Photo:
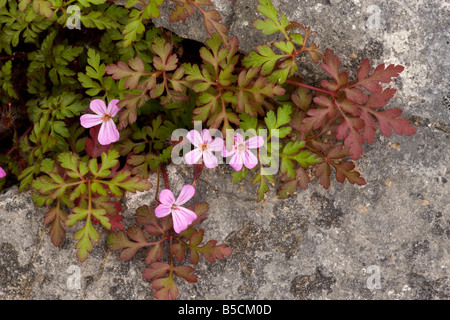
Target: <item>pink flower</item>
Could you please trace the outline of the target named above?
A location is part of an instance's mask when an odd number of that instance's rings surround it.
[[[192,211],[181,206],[193,197],[195,193],[195,188],[191,185],[185,185],[182,189],[176,201],[173,194],[169,189],[162,190],[159,196],[159,200],[161,204],[155,209],[155,213],[156,217],[161,218],[166,216],[172,214],[173,223],[175,232],[179,233],[186,229],[198,216]]]
[[[261,147],[264,143],[264,138],[260,136],[255,136],[250,138],[245,141],[242,135],[237,132],[234,138],[235,143],[231,150],[232,151],[227,151],[226,146],[224,145],[222,154],[225,158],[233,155],[229,163],[232,168],[237,171],[241,170],[244,164],[248,169],[252,169],[254,167],[258,164],[258,158],[248,149],[256,149]]]
[[[4,171],[2,167],[0,167],[0,178],[2,178],[6,176],[6,172]]]
[[[100,144],[104,145],[108,145],[119,140],[119,133],[114,122],[112,118],[117,115],[120,109],[116,106],[119,101],[120,100],[114,99],[110,101],[107,108],[103,100],[98,99],[94,99],[90,104],[90,109],[96,114],[86,114],[81,116],[80,119],[81,125],[86,128],[90,128],[97,125],[101,124],[100,130],[98,136],[98,140]]]
[[[187,139],[194,145],[195,149],[187,153],[185,156],[186,163],[191,165],[197,163],[202,157],[204,163],[207,168],[213,168],[217,165],[218,161],[216,157],[212,152],[215,151],[217,152],[223,150],[223,138],[218,138],[212,139],[208,129],[204,129],[201,136],[197,130],[192,130],[186,135]]]

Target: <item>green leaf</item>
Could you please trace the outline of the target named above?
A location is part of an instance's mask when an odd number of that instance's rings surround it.
[[[95,174],[91,171],[96,177],[101,177],[101,178],[109,176],[111,173],[110,169],[117,165],[119,156],[120,156],[119,152],[113,149],[110,149],[107,154],[103,152],[101,155],[101,162],[102,160],[101,166],[97,173]],[[95,169],[95,165],[91,165],[94,167]]]
[[[145,30],[145,27],[142,22],[142,12],[139,11],[135,9],[133,9],[132,13],[130,16],[132,17],[128,23],[125,27],[122,33],[124,37],[123,42],[123,48],[125,48],[131,45],[131,43],[135,41],[138,34],[142,34]]]
[[[278,129],[282,126],[287,124],[291,121],[291,117],[292,109],[290,105],[286,104],[277,109],[277,113],[276,117],[275,114],[272,110],[268,112],[267,113],[265,118],[264,119],[268,129],[270,130],[274,129]],[[282,128],[282,130],[280,130],[280,138],[284,137],[287,131],[291,132],[290,127],[286,127],[288,128]]]
[[[123,170],[116,174],[108,184],[110,190],[115,196],[120,197],[123,195],[120,189],[124,189],[130,192],[142,191],[149,190],[153,185],[146,179],[142,179],[136,176],[132,177],[130,172]]]
[[[98,243],[99,239],[98,233],[92,225],[91,221],[92,220],[88,219],[85,225],[82,229],[75,233],[73,240],[78,241],[76,245],[78,261],[83,262],[87,259],[88,255],[92,250],[93,246],[92,242]]]
[[[261,45],[256,48],[257,52],[252,51],[244,58],[242,62],[244,66],[248,68],[255,67],[261,67],[261,75],[269,75],[273,70],[278,60],[287,56],[285,55],[279,55],[274,52],[269,46],[265,45]]]
[[[262,31],[263,34],[269,35],[274,33],[278,31],[282,32],[287,39],[288,37],[286,31],[286,27],[290,26],[290,23],[285,14],[280,12],[279,17],[280,15],[280,21],[278,18],[278,12],[276,8],[275,8],[270,0],[259,0],[259,4],[256,9],[262,14],[268,18],[263,21],[258,19],[254,22],[254,26],[258,29]]]
[[[241,170],[237,171],[233,171],[232,174],[232,179],[233,183],[237,184],[239,182],[246,177],[248,173],[248,169],[244,166],[243,167]]]

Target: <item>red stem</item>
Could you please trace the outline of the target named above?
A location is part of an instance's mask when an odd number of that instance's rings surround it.
[[[161,170],[163,177],[166,189],[170,189],[169,182],[166,170],[164,166],[161,166]]]
[[[18,140],[17,143],[19,144],[21,140],[22,140],[24,136],[28,135],[28,133],[32,130],[33,126],[29,126],[27,129],[21,136]],[[14,146],[6,153],[6,157],[7,156],[13,153],[16,149],[16,147]]]
[[[12,55],[0,57],[0,60],[13,59],[11,58],[24,57],[28,55],[29,54],[22,52],[18,52],[20,53],[16,53]]]
[[[336,96],[334,92],[332,92],[314,87],[309,85],[294,81],[290,80],[286,80],[285,82],[299,87],[303,87],[311,90],[324,93],[333,96],[331,97],[335,97]]]

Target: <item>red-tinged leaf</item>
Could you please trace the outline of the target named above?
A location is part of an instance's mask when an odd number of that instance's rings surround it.
[[[313,139],[315,140],[311,140],[310,142],[313,148],[321,152],[326,153],[331,149],[333,145],[329,142],[321,141],[323,140],[319,140]]]
[[[382,93],[375,92],[370,95],[368,100],[364,107],[369,108],[374,108],[372,109],[381,108],[385,106],[386,106],[387,102]]]
[[[255,117],[259,114],[264,116],[264,111],[262,107],[265,101],[265,98],[271,98],[282,95],[286,92],[282,87],[271,82],[267,82],[265,77],[254,78],[258,75],[261,68],[257,67],[253,67],[248,70],[245,70],[240,73],[238,78],[237,109],[240,112],[244,112],[249,115]]]
[[[145,71],[145,67],[143,61],[138,57],[129,59],[128,64],[120,60],[117,64],[112,64],[104,68],[107,74],[111,75],[114,80],[118,80],[124,78],[126,78],[124,85],[125,88],[132,89],[137,87],[140,79],[143,75],[149,75]]]
[[[359,118],[347,118],[346,116],[345,120],[338,128],[336,137],[339,139],[343,139],[345,138],[344,142],[345,146],[349,148],[349,152],[353,159],[359,159],[363,151],[362,145],[364,142],[364,137],[360,134],[360,130],[364,127],[364,121]]]
[[[195,226],[200,224],[203,220],[207,219],[208,218],[204,215],[208,212],[209,209],[209,206],[207,202],[198,202],[194,204],[194,208],[191,210],[194,211],[196,213],[197,217],[192,223],[191,226]]]
[[[329,109],[333,108],[334,104],[333,103],[330,99],[325,96],[318,96],[313,99],[313,100],[315,103],[321,106],[328,107]]]
[[[198,250],[208,261],[212,263],[216,262],[216,259],[223,259],[228,256],[232,254],[232,249],[223,244],[217,245],[216,246],[217,242],[216,240],[209,240],[205,245],[198,249]]]
[[[161,227],[164,233],[165,233],[173,228],[173,223],[172,216],[170,215],[165,217],[164,217],[160,219]]]
[[[359,116],[361,114],[361,110],[359,104],[346,98],[343,100],[338,102],[338,105],[344,112],[349,113],[355,116]]]
[[[296,89],[296,91],[291,95],[291,99],[293,103],[304,111],[307,111],[310,107],[311,103],[313,99],[312,95],[308,93],[308,89],[307,89],[303,87],[300,87]]]
[[[334,51],[330,49],[326,49],[322,60],[321,68],[326,72],[335,80],[338,87],[342,87],[348,84],[348,74],[345,72],[340,73],[340,60],[335,54],[334,56]]]
[[[361,177],[359,172],[352,170],[356,167],[355,166],[353,162],[348,161],[340,164],[335,164],[333,165],[336,171],[336,180],[341,183],[344,183],[346,178],[351,184],[363,185],[367,184],[366,183],[365,179]]]
[[[336,82],[327,80],[322,80],[321,82],[321,86],[329,91],[334,92],[338,91],[340,87]]]
[[[337,112],[337,111],[333,106],[332,108],[324,109],[311,109],[306,113],[310,116],[303,119],[303,123],[305,124],[305,129],[310,129],[312,128],[317,129],[322,126],[326,118],[331,118],[330,119],[336,116]]]
[[[138,224],[145,225],[157,225],[157,219],[154,213],[156,206],[157,205],[153,204],[149,207],[146,205],[140,206],[136,211],[136,221]]]
[[[357,78],[358,80],[362,80],[368,77],[371,69],[370,63],[369,59],[365,58],[361,63],[359,68],[358,69],[357,74]]]
[[[92,197],[92,203],[94,204],[95,208],[104,209],[108,212],[107,216],[111,217],[115,217],[118,213],[122,212],[122,207],[118,201],[109,201],[110,197],[106,196],[107,197]],[[118,222],[122,221],[121,218]]]
[[[327,158],[330,159],[341,159],[349,156],[349,150],[343,145],[337,145],[330,149],[329,153],[328,151]]]
[[[152,206],[150,209],[150,213],[144,217],[137,213],[135,214],[139,216],[135,219],[138,223],[146,225],[145,230],[149,235],[156,237],[164,235],[172,226],[172,218],[169,216],[160,219],[161,225],[159,224],[157,219],[154,213],[156,206]],[[142,212],[143,210],[139,211]]]
[[[319,50],[319,46],[313,41],[312,40],[311,44],[306,50],[308,53],[312,61],[317,64],[323,57],[323,55]]]
[[[158,244],[153,245],[149,251],[148,252],[145,261],[146,264],[150,264],[159,260],[164,256],[164,251],[162,246],[161,243],[156,243]]]
[[[224,42],[226,44],[228,44],[228,39],[226,34],[228,30],[226,26],[220,22],[222,19],[218,11],[214,10],[208,11],[202,10],[203,17],[204,21],[204,26],[209,35],[213,35],[215,31],[218,34]]]
[[[191,249],[190,252],[190,263],[196,265],[198,264],[199,260],[199,254],[197,250],[195,250]]]
[[[287,199],[290,196],[292,196],[296,194],[297,188],[297,181],[294,179],[293,179],[282,184],[278,193],[278,196],[283,199]]]
[[[198,280],[198,276],[193,273],[194,271],[194,269],[192,267],[188,266],[177,266],[173,268],[173,272],[178,276],[182,278],[191,283],[196,283]]]
[[[324,162],[317,167],[315,174],[317,178],[320,178],[319,183],[326,189],[328,189],[330,185],[330,178],[331,170],[330,165],[326,162]]]
[[[171,268],[169,264],[162,262],[153,262],[149,267],[145,269],[142,275],[144,279],[150,280],[156,278],[160,278],[167,274],[167,272],[169,272]]]
[[[296,171],[296,175],[298,183],[299,186],[304,190],[306,190],[310,182],[310,178],[306,171],[306,170],[301,167],[299,167]]]
[[[134,243],[128,239],[123,231],[113,231],[115,232],[111,232],[108,236],[107,241],[108,246],[111,251],[116,251],[128,248],[134,246]],[[134,256],[134,253],[130,254],[122,252],[121,257],[121,259],[126,261],[130,259]]]
[[[148,244],[147,243],[146,236],[145,236],[143,231],[140,227],[136,226],[133,226],[127,229],[127,236],[131,239],[138,243]]]
[[[111,145],[101,145],[98,141],[98,135],[100,130],[100,126],[95,126],[91,128],[90,127],[89,133],[91,137],[92,138],[87,138],[86,143],[86,151],[91,158],[99,158],[104,151],[106,154],[111,147]]]
[[[364,131],[364,140],[370,144],[372,144],[374,141],[376,137],[376,123],[373,117],[369,114],[368,109],[364,108],[362,108],[360,117],[364,122],[365,126]]]
[[[172,245],[171,250],[172,253],[179,262],[181,262],[185,260],[186,254],[186,248],[184,244],[180,243],[177,243]]]
[[[110,250],[113,251],[123,250],[120,255],[120,259],[124,261],[130,260],[136,253],[140,248],[145,247],[151,245],[145,238],[142,231],[139,227],[133,226],[135,227],[130,227],[127,231],[127,236],[136,241],[130,241],[127,237],[123,231],[118,231],[110,233],[107,239],[107,243]]]
[[[394,108],[379,112],[372,110],[367,111],[377,118],[381,132],[388,137],[390,137],[392,133],[392,128],[399,135],[406,134],[404,135],[409,136],[416,133],[416,130],[412,124],[410,124],[409,120],[404,118],[397,118],[402,114],[402,110],[397,108]]]
[[[155,99],[161,96],[164,92],[165,88],[164,83],[158,83],[160,84],[156,84],[150,91],[150,98]]]
[[[305,117],[306,113],[296,108],[292,111],[291,117],[291,121],[289,122],[289,126],[298,131],[301,135],[301,140],[305,140],[304,136],[304,132],[307,133],[309,132],[311,128],[306,128],[303,124],[303,120]]]
[[[34,12],[41,15],[46,17],[47,18],[51,18],[53,14],[52,8],[52,4],[50,1],[44,0],[33,0],[33,8]]]
[[[392,64],[386,67],[384,64],[377,66],[373,73],[369,77],[370,67],[370,63],[368,59],[363,60],[359,69],[358,68],[357,77],[358,81],[357,84],[362,86],[371,92],[381,92],[383,87],[378,83],[387,83],[391,82],[393,77],[398,77],[400,73],[404,70],[404,67],[400,65],[394,65]]]
[[[192,235],[189,240],[189,246],[192,247],[196,247],[202,242],[204,234],[204,230],[202,229],[198,231],[196,229],[195,231]]]
[[[115,215],[112,215],[108,214],[104,215],[110,225],[110,230],[118,229],[119,230],[123,230],[123,226],[120,221],[124,220],[122,216],[114,212],[111,212]],[[101,206],[98,208],[105,209],[107,213],[109,211],[104,208],[108,208],[112,207],[115,208],[115,206],[112,202],[110,206]],[[92,221],[96,224],[102,221],[99,220],[93,216]]]
[[[193,15],[195,11],[195,7],[203,16],[203,20],[204,26],[209,35],[211,35],[215,32],[220,36],[225,43],[227,43],[227,35],[226,37],[227,30],[226,26],[220,22],[222,19],[218,11],[216,10],[206,10],[201,7],[201,5],[208,6],[213,6],[212,2],[208,0],[171,0],[177,3],[174,8],[169,17],[169,21],[174,22],[184,20]]]
[[[386,90],[385,88],[381,94],[384,99],[384,100],[388,100],[392,99],[397,91],[396,89],[390,88],[386,88]]]
[[[169,276],[169,277],[161,279],[154,280],[152,283],[152,289],[157,290],[154,295],[155,299],[160,300],[174,300],[177,298],[178,294],[178,289],[174,281],[173,280],[172,276]]]
[[[189,17],[190,17],[194,14],[195,10],[194,6],[191,5],[188,1],[178,0],[171,0],[174,2],[178,2],[175,6],[169,17],[170,22],[184,21]]]
[[[121,223],[121,222],[123,219],[124,218],[120,215],[117,214],[114,216],[107,215],[111,224],[111,230],[117,229],[119,230],[123,230],[124,227],[123,226]]]
[[[118,128],[120,130],[124,129],[129,124],[135,123],[137,119],[137,111],[144,103],[148,101],[150,97],[147,94],[147,90],[142,90],[140,94],[126,94],[122,100],[118,103],[118,107],[123,109],[120,114],[119,118],[120,122]]]
[[[344,89],[347,99],[357,103],[363,103],[367,102],[368,98],[368,97],[364,92],[362,89],[353,87],[355,88],[348,88]]]
[[[50,210],[45,214],[44,221],[45,225],[52,223],[49,232],[50,238],[51,236],[51,241],[55,246],[59,246],[62,242],[65,236],[66,232],[64,228],[64,224],[67,218],[67,213],[61,210],[58,203],[57,207],[55,207]]]

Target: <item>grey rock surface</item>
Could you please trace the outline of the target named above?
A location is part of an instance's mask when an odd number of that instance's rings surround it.
[[[410,137],[394,136],[390,138],[379,136],[374,144],[366,146],[363,158],[355,162],[368,183],[361,187],[333,182],[329,190],[324,190],[315,179],[307,189],[286,200],[277,199],[274,186],[261,203],[256,203],[256,187],[246,181],[235,185],[230,180],[231,167],[223,165],[211,170],[204,170],[197,187],[195,201],[208,201],[210,209],[202,226],[206,231],[205,240],[216,239],[232,248],[233,255],[212,265],[203,259],[196,269],[200,281],[194,284],[177,281],[182,299],[450,299],[450,191],[449,104],[449,3],[444,1],[312,1],[278,0],[273,3],[290,17],[319,31],[315,39],[321,48],[331,47],[342,58],[343,68],[355,71],[360,61],[367,56],[374,63],[401,64],[406,67],[396,84],[399,91],[389,106],[400,106],[417,126],[417,134]],[[78,263],[72,237],[76,230],[70,230],[61,247],[54,247],[42,222],[46,210],[35,207],[28,193],[21,193],[14,187],[0,194],[0,299],[153,299],[151,284],[142,278],[145,252],[126,262],[120,261],[118,253],[108,251],[104,243],[107,232],[101,233],[101,240],[84,264]],[[269,39],[261,36],[250,24],[260,15],[255,11],[257,0],[239,1],[215,0],[232,35],[239,37],[241,49],[246,52]],[[205,39],[200,16],[172,25],[165,20],[172,3],[166,3],[167,8],[155,23],[172,29],[181,36],[201,41]],[[134,210],[142,204],[149,204],[155,196],[153,187],[149,192],[127,195],[124,201],[124,226],[134,225]],[[193,180],[190,166],[172,166],[168,168],[169,179],[175,194],[186,184]],[[324,75],[319,68],[308,63],[302,75],[313,82]],[[380,14],[379,27],[369,24],[370,19],[378,9]],[[72,281],[78,273],[81,283]],[[156,176],[151,176],[152,183],[156,186]]]

